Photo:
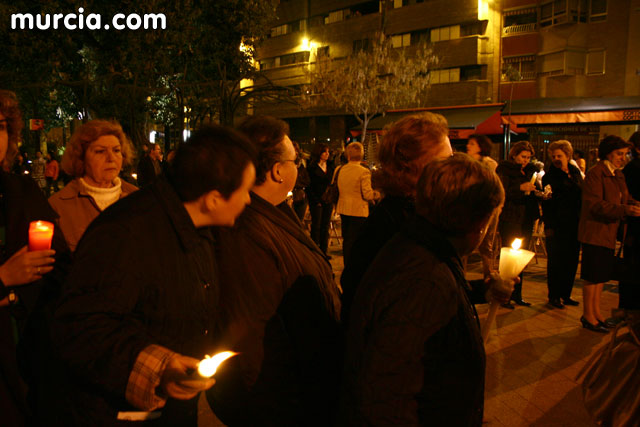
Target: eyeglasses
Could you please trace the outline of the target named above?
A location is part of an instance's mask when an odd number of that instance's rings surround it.
[[[299,155],[300,154],[296,154],[296,157],[293,159],[292,160],[288,159],[284,160],[280,160],[281,163],[290,162],[292,162],[297,165],[300,163],[301,159]]]

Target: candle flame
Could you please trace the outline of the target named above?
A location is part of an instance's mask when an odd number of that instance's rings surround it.
[[[220,364],[222,364],[225,360],[238,354],[234,352],[230,351],[227,351],[216,354],[211,357],[205,354],[205,358],[200,362],[198,366],[198,372],[202,377],[209,378],[213,376],[216,372]]]
[[[512,249],[516,250],[520,249],[522,243],[522,239],[516,238],[511,245]]]

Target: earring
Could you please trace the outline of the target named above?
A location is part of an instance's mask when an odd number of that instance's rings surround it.
[[[283,179],[281,177],[278,181],[278,183],[283,183]]]

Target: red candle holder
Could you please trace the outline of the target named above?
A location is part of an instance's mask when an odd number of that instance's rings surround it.
[[[54,224],[46,221],[34,221],[30,223],[29,232],[29,242],[28,247],[30,251],[48,250],[51,249],[51,245],[54,228]]]

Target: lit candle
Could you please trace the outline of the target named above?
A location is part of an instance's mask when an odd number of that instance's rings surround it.
[[[512,244],[511,248],[503,247],[501,250],[499,268],[500,276],[505,280],[510,280],[518,276],[524,269],[531,260],[535,254],[531,251],[520,249],[522,243],[522,239],[515,239]]]
[[[533,184],[536,182],[537,178],[537,172],[534,172],[531,179],[530,178],[530,183]],[[529,195],[531,192],[526,190],[525,195]]]
[[[47,250],[51,248],[51,244],[54,228],[54,224],[46,221],[34,221],[30,223],[29,232],[29,251]]]
[[[216,372],[220,364],[229,358],[238,354],[234,352],[230,351],[226,351],[217,354],[211,357],[207,355],[205,357],[198,365],[198,372],[202,377],[209,378],[213,376]]]

